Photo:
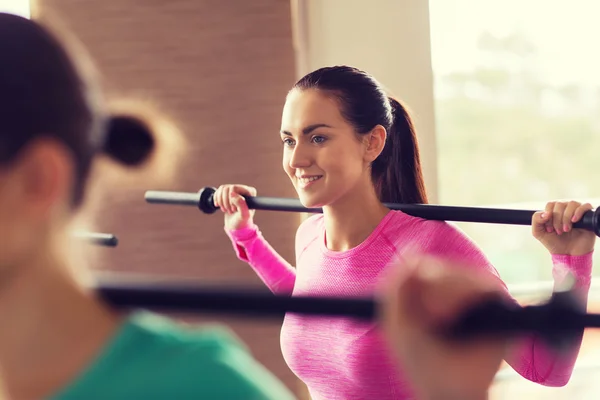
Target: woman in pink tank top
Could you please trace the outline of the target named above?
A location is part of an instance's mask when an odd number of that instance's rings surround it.
[[[242,195],[256,195],[256,189],[241,185],[223,185],[215,192],[215,202],[225,214],[225,229],[240,259],[248,262],[272,292],[291,295],[372,296],[382,280],[389,265],[402,258],[406,250],[419,252],[464,265],[492,277],[500,290],[509,295],[496,270],[472,241],[454,226],[445,222],[425,220],[387,209],[383,203],[427,203],[416,135],[410,116],[402,104],[387,95],[381,85],[369,74],[352,67],[338,66],[319,69],[301,78],[287,95],[279,135],[283,148],[283,166],[305,207],[323,207],[323,214],[314,215],[302,223],[296,235],[296,264],[293,268],[268,244],[253,221]],[[401,365],[397,365],[378,326],[345,318],[311,317],[287,314],[280,334],[282,353],[291,370],[307,385],[313,400],[415,399],[413,386]],[[569,271],[575,277],[582,300],[586,302],[590,281],[594,235],[572,230],[572,224],[591,206],[571,203],[549,203],[545,213],[536,214],[533,221],[536,237],[552,254],[554,281],[559,284]],[[569,381],[581,341],[569,349],[567,356],[558,356],[536,337],[528,336],[515,341],[504,358],[518,372],[527,379],[548,386],[563,386]]]

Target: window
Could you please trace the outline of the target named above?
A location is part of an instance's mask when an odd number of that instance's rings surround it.
[[[600,6],[595,0],[573,0],[566,3],[553,3],[542,0],[430,0],[432,59],[434,76],[440,203],[449,205],[482,206],[527,209],[541,209],[549,199],[573,199],[589,201],[594,205],[600,204],[600,179],[595,172],[600,164],[596,154],[600,144],[600,59],[595,53],[599,51],[600,26],[596,20]],[[551,265],[546,250],[530,235],[530,227],[480,224],[459,224],[482,248],[509,284],[551,279]]]

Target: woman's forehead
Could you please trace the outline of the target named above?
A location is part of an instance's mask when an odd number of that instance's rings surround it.
[[[316,90],[293,90],[288,96],[284,108],[282,118],[282,129],[288,128],[293,129],[301,129],[305,126],[317,124],[338,125],[343,121],[338,104],[334,97],[325,95],[324,93]]]

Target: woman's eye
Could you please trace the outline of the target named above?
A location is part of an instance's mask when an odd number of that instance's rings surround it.
[[[284,140],[282,141],[285,146],[293,146],[294,143],[293,140],[292,140],[288,138],[284,138],[286,139],[282,139]]]
[[[318,136],[313,137],[313,142],[319,144],[323,143],[326,139],[324,137]]]

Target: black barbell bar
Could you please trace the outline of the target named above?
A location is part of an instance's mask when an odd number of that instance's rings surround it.
[[[537,211],[473,207],[446,206],[438,205],[406,204],[385,203],[385,207],[395,210],[399,210],[411,216],[432,220],[520,225],[531,225],[533,214]],[[219,209],[214,205],[213,198],[216,189],[212,187],[206,187],[197,192],[147,191],[145,197],[146,202],[154,204],[165,204],[191,206],[195,206],[205,213],[210,215]],[[321,208],[305,208],[298,199],[254,196],[244,196],[249,209],[262,210],[319,213],[323,212]],[[591,231],[600,237],[600,208],[588,211],[584,214],[581,220],[573,224],[574,228]]]
[[[113,307],[119,309],[148,309],[163,312],[190,314],[226,314],[256,318],[281,318],[287,313],[291,313],[321,317],[343,317],[372,322],[377,321],[378,303],[374,298],[352,298],[280,295],[260,290],[250,290],[246,288],[218,288],[195,284],[171,282],[121,282],[115,279],[111,281],[100,281],[94,288],[99,297]],[[556,347],[560,347],[586,328],[600,328],[600,314],[588,314],[577,305],[575,292],[572,288],[566,291],[554,293],[546,303],[521,307],[498,298],[482,301],[459,317],[454,323],[442,328],[439,333],[456,340],[466,340],[482,336],[510,337],[526,333],[536,333]]]

